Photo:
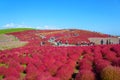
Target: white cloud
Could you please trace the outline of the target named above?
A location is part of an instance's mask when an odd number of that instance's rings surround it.
[[[13,23],[9,23],[2,26],[4,28],[12,28],[16,25]]]
[[[41,26],[37,26],[34,28],[39,29],[45,29]]]
[[[18,24],[17,23],[16,28],[31,28],[33,27],[23,24]]]
[[[55,26],[50,26],[47,25],[43,26],[37,26],[34,28],[39,29],[61,29],[59,27]]]
[[[46,29],[61,29],[59,27],[55,26],[49,26],[47,25],[43,27]]]
[[[4,25],[1,27],[5,29],[6,28],[31,28],[33,27],[23,24],[17,24],[13,23],[9,23]]]
[[[23,23],[21,24],[9,23],[2,26],[3,29],[10,28],[29,28],[42,29],[62,29],[56,26],[51,26],[47,25],[43,26],[30,26]]]

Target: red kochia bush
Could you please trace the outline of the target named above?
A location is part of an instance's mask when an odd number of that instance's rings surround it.
[[[80,66],[80,70],[92,70],[92,65],[88,64],[84,64]]]
[[[0,75],[4,75],[7,69],[6,67],[2,66],[0,68]]]
[[[47,80],[52,77],[49,72],[41,72],[36,79],[32,79],[35,80]]]
[[[116,66],[120,67],[120,57],[119,57],[115,59],[112,64],[115,66]]]
[[[53,64],[54,64],[55,60],[52,56],[45,55],[47,56],[43,58],[43,61],[44,65],[48,67],[49,66]]]
[[[70,66],[68,65],[70,64],[66,64],[62,66],[57,72],[56,77],[60,78],[60,80],[69,80],[71,78],[73,71],[74,73],[74,68]]]
[[[75,80],[96,80],[95,77],[95,75],[92,71],[88,70],[81,70],[76,76]]]
[[[57,65],[53,64],[49,66],[48,65],[47,71],[48,69],[48,73],[49,71],[51,75],[55,75],[57,71],[58,67]]]
[[[101,52],[95,52],[94,55],[94,60],[101,59],[103,58]]]
[[[36,80],[39,73],[40,73],[37,69],[33,64],[28,64],[26,68],[26,74],[27,72],[26,76],[26,80]]]
[[[24,69],[25,68],[21,66],[20,63],[14,60],[10,61],[9,61],[8,65],[9,63],[9,67],[15,68],[17,71],[18,72],[22,72]]]
[[[103,52],[103,58],[108,59],[106,60],[112,61],[116,59],[116,53],[111,51],[107,51],[107,50]]]
[[[89,54],[85,54],[83,58],[89,60],[87,61],[93,62],[94,58],[93,55],[88,53]]]
[[[73,60],[75,61],[79,59],[79,58],[82,53],[82,49],[81,48],[71,47],[66,48],[68,49],[67,52],[69,56],[68,57]],[[71,52],[71,50],[72,50],[72,51]]]
[[[115,45],[117,46],[113,46],[112,45],[111,50],[116,53],[119,58],[120,56],[120,45]]]
[[[60,80],[60,78],[52,77],[51,77],[46,80]]]
[[[17,70],[14,68],[10,67],[8,68],[7,69],[5,73],[5,77],[11,77],[11,76],[15,77],[19,79],[20,77],[19,71],[18,73]]]
[[[80,55],[76,53],[71,53],[73,54],[69,54],[69,57],[73,60],[75,61],[79,59]]]
[[[92,62],[91,62],[86,59],[82,59],[79,63],[80,67],[80,69],[85,70],[92,70]]]
[[[99,59],[95,61],[95,65],[96,71],[97,72],[99,73],[101,70],[104,70],[102,69],[108,66],[112,64],[109,62],[109,61],[101,59]]]
[[[108,66],[104,68],[101,72],[101,79],[104,80],[120,80],[120,68],[118,67]]]
[[[19,80],[19,79],[13,76],[9,76],[9,77],[4,78],[4,80]]]
[[[61,80],[61,79],[54,76],[54,77],[49,74],[51,73],[47,72],[43,72],[39,74],[36,80]]]

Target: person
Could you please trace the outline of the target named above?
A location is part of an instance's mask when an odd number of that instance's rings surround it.
[[[107,39],[106,42],[107,46],[109,43],[109,41]]]
[[[119,45],[120,43],[120,38],[119,40]]]
[[[111,40],[109,38],[109,44],[111,44]]]
[[[76,45],[79,46],[80,44],[81,43],[77,42]]]
[[[102,38],[101,43],[102,46],[104,42]]]
[[[95,44],[94,42],[90,42],[89,45],[90,46],[96,45]]]
[[[45,42],[41,41],[40,44],[41,46],[45,44]]]
[[[62,41],[60,40],[59,44],[62,45]]]
[[[68,43],[67,39],[65,42],[66,46]]]
[[[60,41],[57,41],[57,46],[61,45],[60,44]]]

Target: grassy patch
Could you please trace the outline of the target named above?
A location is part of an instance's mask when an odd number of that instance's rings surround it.
[[[0,68],[2,66],[6,66],[6,64],[0,63]]]
[[[18,32],[28,30],[34,30],[31,28],[12,28],[8,29],[2,29],[0,30],[0,34],[10,33],[14,32]]]
[[[26,64],[22,64],[22,65],[25,69],[27,66]]]
[[[20,73],[21,79],[19,80],[23,80],[25,78],[26,74],[24,73]]]
[[[2,75],[0,75],[0,80],[3,80],[4,76]]]
[[[0,63],[0,67],[4,67],[8,68],[8,65],[3,63]]]

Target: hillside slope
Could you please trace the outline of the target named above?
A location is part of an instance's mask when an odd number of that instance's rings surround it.
[[[51,44],[50,40],[52,39],[52,41],[56,42],[61,41],[63,43],[69,42],[67,43],[71,44],[75,44],[79,42],[79,43],[84,42],[90,42],[88,38],[94,37],[105,38],[110,37],[110,36],[110,35],[100,33],[94,32],[83,30],[71,29],[67,29],[69,30],[30,30],[19,32],[17,32],[9,33],[19,38],[20,40],[25,41],[29,41],[31,45],[36,45],[40,45],[40,42],[45,42],[47,46],[48,45],[52,45]],[[115,36],[111,36],[112,37],[113,37]],[[34,41],[34,44],[33,43]]]
[[[4,29],[0,30],[0,34],[10,33],[15,32],[25,31],[28,30],[32,30],[32,28],[11,28],[7,29]]]

